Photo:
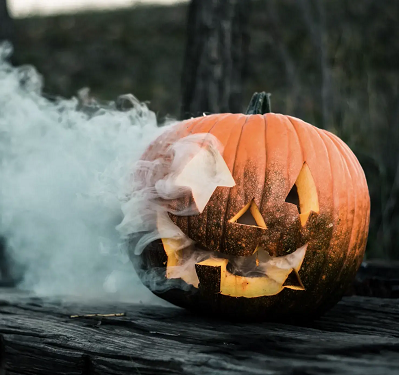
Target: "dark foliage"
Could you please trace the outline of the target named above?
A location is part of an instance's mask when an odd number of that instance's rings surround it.
[[[13,38],[13,23],[10,17],[7,4],[7,0],[0,0],[0,42],[4,40],[12,40]]]
[[[399,258],[399,192],[399,43],[399,1],[364,0],[360,2],[348,0],[253,0],[249,16],[250,28],[249,58],[246,65],[247,75],[242,109],[255,90],[272,92],[272,111],[293,115],[336,133],[348,143],[360,160],[369,183],[372,202],[371,230],[367,253],[369,258]],[[132,92],[142,100],[151,100],[151,108],[163,116],[167,114],[178,116],[180,108],[182,67],[186,42],[187,4],[166,7],[133,7],[132,10],[16,20],[16,64],[29,63],[35,65],[46,78],[46,91],[53,94],[70,96],[83,86],[91,87],[94,95],[104,99],[114,99],[119,93]]]

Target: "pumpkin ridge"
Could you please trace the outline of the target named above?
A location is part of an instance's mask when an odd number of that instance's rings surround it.
[[[345,262],[341,271],[340,278],[343,271],[344,272],[350,264],[351,256],[352,258],[351,249],[351,244],[353,235],[355,216],[355,203],[352,198],[353,206],[353,215],[351,221],[349,238],[347,246],[348,249],[346,253],[346,258]],[[326,135],[331,141],[337,149],[344,164],[346,175],[346,183],[349,176],[351,187],[352,185],[353,176],[352,178],[350,167],[348,166],[348,162],[340,147],[339,142],[334,142],[333,137],[330,137],[331,133],[325,132]],[[347,209],[347,222],[350,216],[350,210],[352,206],[349,203],[351,200],[350,190],[347,190],[347,202],[348,200]],[[338,285],[335,289],[339,289]],[[353,191],[353,186],[352,189]]]
[[[212,115],[208,116],[201,116],[204,120],[199,123],[200,126],[198,126],[192,129],[191,134],[205,133],[209,133],[209,130],[213,128],[215,124],[219,121],[220,116],[216,115]],[[183,219],[187,221],[187,233],[190,238],[192,238],[191,234],[192,232],[192,228],[200,228],[200,226],[196,225],[196,221],[200,220],[199,219],[197,215],[192,215],[194,216],[189,216]],[[189,197],[189,202],[190,206],[194,204],[194,200],[192,194],[190,194]],[[203,130],[204,127],[207,130]]]
[[[268,184],[266,183],[270,176],[269,174],[273,163],[273,155],[269,156],[271,154],[273,154],[271,149],[268,148],[269,143],[273,142],[273,119],[279,116],[274,113],[268,113],[264,115],[265,123],[265,139],[266,161],[265,166],[266,170],[264,188],[269,189]],[[282,293],[286,294],[281,300],[277,299],[272,299],[269,297],[262,297],[265,298],[269,298],[267,302],[267,310],[269,314],[278,314],[279,310],[284,308],[283,306],[289,301],[285,298],[290,295],[291,291],[289,289],[285,289]],[[262,193],[262,197],[261,208],[267,206],[267,199],[271,198],[267,195]],[[278,126],[282,124],[277,124]],[[284,118],[287,116],[283,116]]]
[[[236,118],[237,114],[230,114],[230,115],[236,122],[235,126],[231,127],[227,140],[225,142],[225,147],[223,153],[224,154],[226,148],[229,143],[230,143],[232,135],[236,127],[238,127],[237,122],[239,122],[239,126],[242,127],[245,122],[246,116],[242,114],[239,114],[238,118]],[[222,246],[221,239],[224,235],[224,230],[223,226],[224,220],[219,221],[222,223],[219,233],[220,233],[217,239],[218,240],[217,247],[219,250]],[[226,212],[227,211],[228,199],[229,199],[230,189],[229,189],[227,193],[227,197],[226,197],[222,212]],[[239,139],[238,137],[237,141],[237,145],[238,145]],[[235,164],[233,164],[232,169],[234,165]],[[233,173],[232,170],[231,173]]]
[[[232,169],[231,173],[234,180],[234,172],[236,164],[236,160],[240,142],[242,136],[243,130],[250,116],[246,116],[245,122],[241,125],[241,130],[240,135],[238,139],[235,151],[235,155]],[[224,212],[222,224],[222,241],[224,241],[225,235],[226,225],[225,223],[227,219],[228,208],[230,204],[231,194],[231,190],[230,188],[229,193],[227,199],[226,209]],[[224,245],[221,241],[221,247],[225,246]]]
[[[183,227],[184,226],[180,223],[183,221],[186,221],[187,232],[189,233],[190,227],[190,223],[189,218],[185,218],[182,216],[176,216],[176,222],[179,227]],[[206,119],[206,117],[204,116],[202,117],[201,117],[199,121],[193,126],[191,128],[188,135],[194,134],[193,133],[194,129],[203,123]],[[188,202],[188,206],[190,207],[194,204],[194,200],[193,199],[192,194],[191,194],[186,198]],[[185,121],[190,121],[188,120],[187,120]]]
[[[368,235],[369,224],[370,218],[369,211],[370,213],[370,202],[368,188],[365,173],[360,164],[358,159],[346,143],[342,142],[339,138],[332,134],[337,140],[337,142],[341,142],[343,147],[347,152],[351,159],[354,166],[357,171],[357,176],[361,181],[364,192],[367,192],[368,197],[365,201],[362,197],[362,205],[369,214],[362,216],[362,220],[364,223],[363,230],[359,233],[366,233],[362,238],[362,242],[358,244],[358,249],[362,249],[366,246]],[[360,267],[361,259],[358,260],[357,268]],[[362,257],[357,257],[360,258]]]
[[[293,292],[289,289],[285,289],[286,296],[280,300],[277,299],[269,300],[267,309],[270,314],[278,314],[279,309],[284,309],[285,304],[289,303],[289,295]],[[278,115],[273,113],[269,113],[264,115],[266,127],[265,125],[265,146],[266,154],[268,149],[267,144],[268,144],[267,140],[268,136],[267,132],[269,131],[269,138],[270,136],[270,118],[281,116],[281,121],[285,124],[288,117],[283,115]],[[287,129],[287,160],[289,160],[291,151],[290,148],[290,133]],[[303,160],[303,154],[302,145],[300,144],[298,135],[294,127],[294,133],[297,138],[300,145],[301,156]],[[266,171],[270,171],[270,158],[266,158]],[[264,199],[266,199],[265,194],[262,194],[262,202],[261,206],[263,206]],[[267,175],[266,173],[264,188],[266,185],[266,181]],[[303,262],[303,264],[307,255],[306,253]],[[306,284],[305,286],[304,293],[306,293]],[[298,213],[298,219],[299,217],[299,211]],[[278,125],[283,125],[282,123]],[[290,183],[288,181],[288,186]],[[286,173],[289,175],[289,172]]]
[[[335,220],[335,214],[337,210],[337,205],[339,209],[339,195],[335,193],[334,189],[335,185],[334,179],[335,181],[334,175],[336,175],[335,170],[332,166],[331,159],[336,155],[332,155],[331,151],[327,146],[323,138],[320,133],[321,131],[320,129],[314,128],[314,132],[320,138],[321,142],[325,148],[328,156],[327,160],[330,168],[331,178],[331,188],[333,200],[333,205],[332,214],[333,222],[337,221]],[[320,269],[318,280],[316,284],[322,283],[322,275],[326,267],[327,262],[331,261],[331,253],[336,252],[336,248],[338,244],[340,239],[336,238],[338,229],[339,229],[338,225],[334,225],[332,229],[333,229],[325,259],[321,268]],[[340,268],[336,260],[333,263],[336,270],[330,270],[329,274],[326,278],[327,286],[326,290],[331,290],[331,284],[328,279],[333,279],[338,268],[338,273],[340,273],[342,269],[343,263]],[[318,302],[322,303],[325,297],[322,295]],[[343,258],[345,258],[348,251],[345,251]],[[333,240],[336,242],[335,247]],[[339,211],[338,213],[338,219],[339,217]]]
[[[289,161],[289,166],[291,166],[292,145],[296,143],[299,147],[301,154],[301,159],[304,159],[302,147],[300,141],[297,130],[288,116],[285,116],[287,127],[288,128],[289,127],[292,131],[288,131],[289,137],[289,157],[290,163]],[[291,176],[291,173],[289,173],[289,188],[291,189],[295,184],[298,177],[298,174]],[[295,137],[295,141],[294,142],[293,136]]]
[[[209,229],[208,220],[209,211],[209,207],[207,204],[206,209],[206,218],[205,237],[205,242],[207,247],[209,247],[208,241],[209,241],[208,233],[209,233],[208,227]],[[214,124],[209,130],[208,133],[212,134],[212,131],[218,123],[220,123],[221,120],[231,116],[231,114],[225,114],[225,115],[218,119]],[[223,144],[223,150],[225,146]],[[231,135],[231,132],[230,133]],[[230,139],[230,136],[229,137]]]
[[[236,121],[236,125],[232,128],[229,136],[228,141],[230,141],[232,136],[237,130],[239,127],[239,135],[236,140],[236,143],[234,149],[234,155],[233,162],[231,166],[231,174],[233,175],[238,152],[238,146],[240,142],[243,130],[243,128],[249,117],[243,114],[239,114],[239,116]],[[225,204],[223,207],[223,212],[225,212],[225,215],[221,221],[221,225],[218,246],[219,249],[225,247],[224,239],[226,235],[226,226],[225,221],[227,217],[227,214],[231,191],[230,188],[227,193],[227,196],[225,200]],[[240,121],[238,125],[237,124],[238,121]]]
[[[348,283],[349,278],[351,278],[350,265],[358,256],[358,252],[354,249],[358,240],[358,236],[360,235],[360,230],[357,232],[355,240],[354,238],[356,214],[358,210],[357,207],[358,196],[358,192],[356,188],[353,188],[353,218],[352,222],[350,239],[348,251],[348,266],[343,269],[344,273],[344,280],[341,285],[337,285],[336,289],[339,290],[344,286],[345,287]],[[326,133],[333,141],[337,146],[340,149],[342,157],[344,158],[347,166],[352,186],[354,180],[353,173],[352,169],[354,169],[352,161],[347,153],[346,149],[342,147],[341,142],[338,142],[330,133]]]
[[[267,154],[266,140],[267,138],[267,115],[265,114],[263,115],[264,123],[264,136],[265,162],[264,171],[265,169],[265,174],[264,178],[262,191],[264,191],[266,184],[267,172],[267,159],[268,161]],[[264,198],[264,194],[262,194],[259,206],[259,210],[261,211],[262,209]]]
[[[357,236],[356,238],[355,242],[353,242],[355,227],[356,213],[357,193],[357,189],[353,188],[353,215],[351,227],[350,242],[349,240],[347,261],[344,265],[343,271],[344,273],[344,278],[345,282],[343,284],[347,284],[347,280],[351,277],[350,270],[348,271],[346,270],[350,269],[350,265],[358,255],[357,252],[353,251],[357,240]],[[351,169],[350,164],[346,156],[341,150],[341,155],[345,160],[350,178],[353,185],[353,175]],[[338,290],[342,289],[343,286],[337,285],[336,289]],[[360,233],[357,234],[358,237]]]
[[[286,126],[287,136],[287,158],[287,168],[285,168],[287,172],[285,178],[287,182],[288,191],[284,192],[284,200],[285,198],[289,192],[291,187],[290,184],[290,174],[291,158],[291,154],[290,145],[291,147],[289,132],[288,128]],[[282,120],[282,123],[283,121],[285,126],[285,115]]]
[[[288,192],[284,192],[284,200],[290,190],[289,189],[291,188],[290,183],[290,172],[291,159],[290,142],[290,138],[288,128],[287,130],[287,154],[287,168],[284,169],[287,171],[285,177],[286,182],[287,180]],[[285,126],[285,117],[284,115],[282,119],[281,119]]]
[[[352,255],[351,260],[348,264],[347,270],[344,281],[344,285],[348,284],[350,279],[354,278],[354,274],[351,270],[351,267],[353,264],[358,259],[362,259],[362,251],[364,251],[364,241],[368,238],[366,233],[362,236],[364,229],[364,225],[366,224],[368,215],[362,215],[361,221],[356,228],[356,221],[355,221],[357,217],[356,212],[356,208],[357,204],[361,213],[365,207],[363,199],[359,199],[359,194],[360,196],[358,189],[355,189],[354,196],[355,201],[354,205],[355,209],[353,224],[353,231],[357,231],[355,239],[353,241],[353,235],[351,238],[352,245],[351,250]],[[358,175],[357,171],[355,167],[356,163],[354,158],[350,158],[350,152],[339,143],[337,139],[336,143],[341,145],[342,153],[349,158],[347,162],[352,168],[354,173]],[[350,175],[353,175],[352,170]]]
[[[349,257],[350,247],[350,235],[353,225],[353,217],[352,220],[351,225],[348,230],[348,226],[350,205],[349,203],[350,199],[349,195],[350,191],[349,189],[345,189],[347,193],[342,196],[345,196],[345,200],[341,206],[346,207],[342,215],[342,219],[339,215],[339,220],[343,219],[344,223],[342,224],[337,224],[342,226],[346,230],[342,232],[342,236],[346,239],[342,243],[341,248],[347,249],[343,254],[338,273],[334,278],[340,280],[342,273],[347,267]],[[340,169],[342,173],[342,178],[338,181],[344,186],[348,186],[348,180],[349,170],[345,161],[340,151],[335,143],[327,135],[325,131],[318,129],[318,131],[323,139],[325,144],[329,143],[331,148],[334,149],[335,152],[340,161]],[[331,290],[331,295],[336,295],[337,291],[337,286],[335,285]]]
[[[300,142],[300,138],[297,130],[296,127],[293,122],[291,117],[290,116],[286,116],[287,120],[288,119],[292,126],[296,135],[298,142],[300,146],[301,152],[301,158],[304,159],[304,153],[302,143]]]
[[[188,126],[186,124],[188,120],[183,122],[183,124],[181,124],[177,123],[167,130],[157,138],[151,142],[149,146],[144,152],[141,156],[142,161],[143,160],[151,160],[155,158],[155,153],[159,152],[160,151],[156,149],[156,145],[157,145],[160,139],[164,141],[165,139],[167,142],[172,130],[176,130],[184,129],[185,126],[187,126],[186,131],[187,131],[186,135],[190,134],[191,129],[202,119],[197,119],[197,121],[192,121]],[[163,146],[163,150],[164,148],[166,146]],[[183,130],[181,131],[184,132]]]
[[[185,221],[185,224],[187,229],[187,233],[191,232],[190,231],[190,219],[182,216],[176,216],[176,223],[179,228],[183,227],[185,226],[181,223]],[[186,135],[191,135],[195,133],[195,129],[198,127],[203,125],[203,123],[209,120],[209,116],[207,119],[207,116],[203,116],[199,118],[199,119],[191,128],[188,134]],[[191,193],[186,199],[187,199],[188,205],[189,207],[193,205],[194,201]],[[191,120],[187,120],[185,121],[189,121]]]
[[[367,192],[368,195],[368,190],[365,175],[356,156],[344,142],[343,146],[351,157],[352,162],[357,171],[357,176],[362,182],[361,187],[363,187],[363,193]],[[368,231],[369,230],[365,231],[365,227],[369,220],[369,215],[362,215],[362,221],[363,225],[361,227],[361,231],[359,228],[359,237],[363,233],[367,233],[367,234],[361,237],[361,242],[357,241],[358,248],[357,255],[358,260],[361,254],[361,250],[365,245],[362,244],[367,240]],[[369,213],[369,200],[364,200],[364,193],[361,196],[361,204],[363,209]],[[358,261],[356,265],[360,266],[360,261]]]
[[[194,134],[194,129],[203,124],[203,122],[207,121],[210,118],[208,117],[204,116],[200,118],[200,120],[195,123],[191,128],[188,134],[189,135]],[[185,120],[188,121],[190,120]]]
[[[264,233],[254,228],[245,229],[228,221],[233,217],[247,204],[254,200],[258,208],[261,199],[265,173],[264,166],[264,149],[263,138],[258,136],[264,132],[262,128],[264,121],[261,115],[248,116],[241,135],[237,150],[236,162],[234,166],[234,179],[237,185],[231,189],[231,195],[227,212],[227,220],[225,224],[226,230],[225,242],[223,251],[228,254],[233,255],[247,256],[252,255],[256,248]]]
[[[333,220],[335,223],[336,202],[336,198],[334,192],[334,175],[330,159],[330,154],[322,138],[318,132],[316,127],[306,127],[306,132],[310,133],[312,134],[312,138],[316,137],[320,140],[320,144],[315,145],[315,148],[319,148],[322,144],[327,155],[326,159],[328,164],[331,175],[331,192],[333,199],[333,203],[331,211],[332,222]],[[334,227],[329,238],[327,249],[324,253],[324,258],[321,265],[315,272],[314,280],[313,284],[316,288],[320,288],[322,276],[326,269],[326,266],[331,258],[331,253],[335,251],[335,247],[332,247],[332,242],[334,238],[334,232],[338,228]],[[318,304],[323,301],[326,295],[321,295],[320,299],[314,303]],[[332,270],[328,269],[329,274],[326,278],[327,280],[332,277],[330,276],[331,271]],[[320,191],[317,192],[320,198]]]
[[[361,166],[356,156],[352,151],[347,144],[343,143],[343,147],[347,150],[347,152],[351,157],[353,165],[355,166],[358,172],[358,178],[362,181],[362,185],[364,190],[368,195],[368,199],[362,199],[362,205],[368,213],[368,215],[364,215],[362,218],[364,223],[363,230],[359,233],[366,233],[366,235],[362,237],[362,244],[359,243],[359,249],[365,247],[367,241],[369,224],[370,216],[369,217],[370,208],[370,204],[369,195],[366,177],[364,171]],[[358,260],[357,268],[361,265],[361,260]]]
[[[321,264],[324,264],[327,257],[325,250],[319,251],[314,248],[320,245],[311,240],[307,255],[305,258],[306,270],[306,278],[303,282],[308,292],[303,300],[304,305],[314,304],[315,297],[320,289],[316,282],[319,279],[321,270]],[[313,126],[307,126],[310,125],[301,120],[288,116],[297,133],[301,147],[303,160],[308,164],[309,168],[313,167],[310,162],[313,155],[317,155],[316,148],[316,143],[312,136],[315,134],[312,130]],[[329,217],[329,213],[325,211],[329,207],[325,200],[320,193],[320,181],[315,181],[317,186],[317,190],[319,201],[320,212],[316,221],[315,226],[326,225],[323,220],[326,216]],[[321,245],[323,249],[327,249],[326,242],[330,243],[331,237],[331,233]],[[314,170],[311,170],[312,175],[319,173]],[[304,228],[309,227],[309,220]]]
[[[291,166],[292,162],[291,161],[292,157],[291,146],[291,138],[290,133],[287,128],[287,140],[288,144],[287,153],[287,171],[288,189],[288,193],[285,193],[286,197],[288,195],[291,189],[295,183],[297,181],[294,181],[294,184],[291,184]],[[290,123],[289,120],[288,123]]]

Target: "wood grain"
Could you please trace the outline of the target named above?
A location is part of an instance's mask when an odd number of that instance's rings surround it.
[[[11,289],[0,289],[0,375],[39,374],[49,375],[60,374],[191,374],[361,374],[399,374],[399,300],[362,297],[347,297],[330,312],[315,322],[298,325],[276,323],[248,324],[219,321],[192,315],[181,309],[169,307],[135,305],[124,303],[69,301],[36,298]],[[92,319],[69,319],[70,314],[94,313],[126,312],[126,317],[102,319],[100,326]]]

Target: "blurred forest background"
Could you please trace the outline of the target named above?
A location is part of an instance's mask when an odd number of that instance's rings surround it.
[[[372,202],[372,213],[367,258],[399,259],[399,140],[399,1],[363,0],[246,0],[240,12],[245,21],[241,46],[245,49],[242,59],[242,93],[239,97],[240,109],[245,110],[253,91],[272,92],[272,110],[297,117],[336,134],[348,143],[359,159],[366,173]],[[92,96],[102,100],[112,100],[121,94],[130,92],[149,105],[160,117],[181,117],[184,80],[184,63],[186,56],[187,32],[189,3],[165,6],[141,5],[128,9],[103,12],[88,12],[79,14],[15,19],[13,23],[12,39],[15,49],[13,65],[33,64],[45,78],[45,93],[70,97],[83,87],[90,87]],[[214,14],[212,22],[219,22]]]

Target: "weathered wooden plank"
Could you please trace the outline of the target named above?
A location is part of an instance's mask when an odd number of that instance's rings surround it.
[[[395,374],[399,373],[399,300],[361,297],[347,297],[330,312],[317,321],[300,325],[287,325],[279,323],[245,324],[203,318],[174,307],[145,306],[123,303],[68,301],[33,298],[26,294],[0,290],[0,335],[2,339],[0,346],[0,363],[6,374],[141,374],[256,374]],[[127,312],[127,317],[103,319],[99,328],[94,328],[92,320],[68,319],[70,314],[91,313]]]

